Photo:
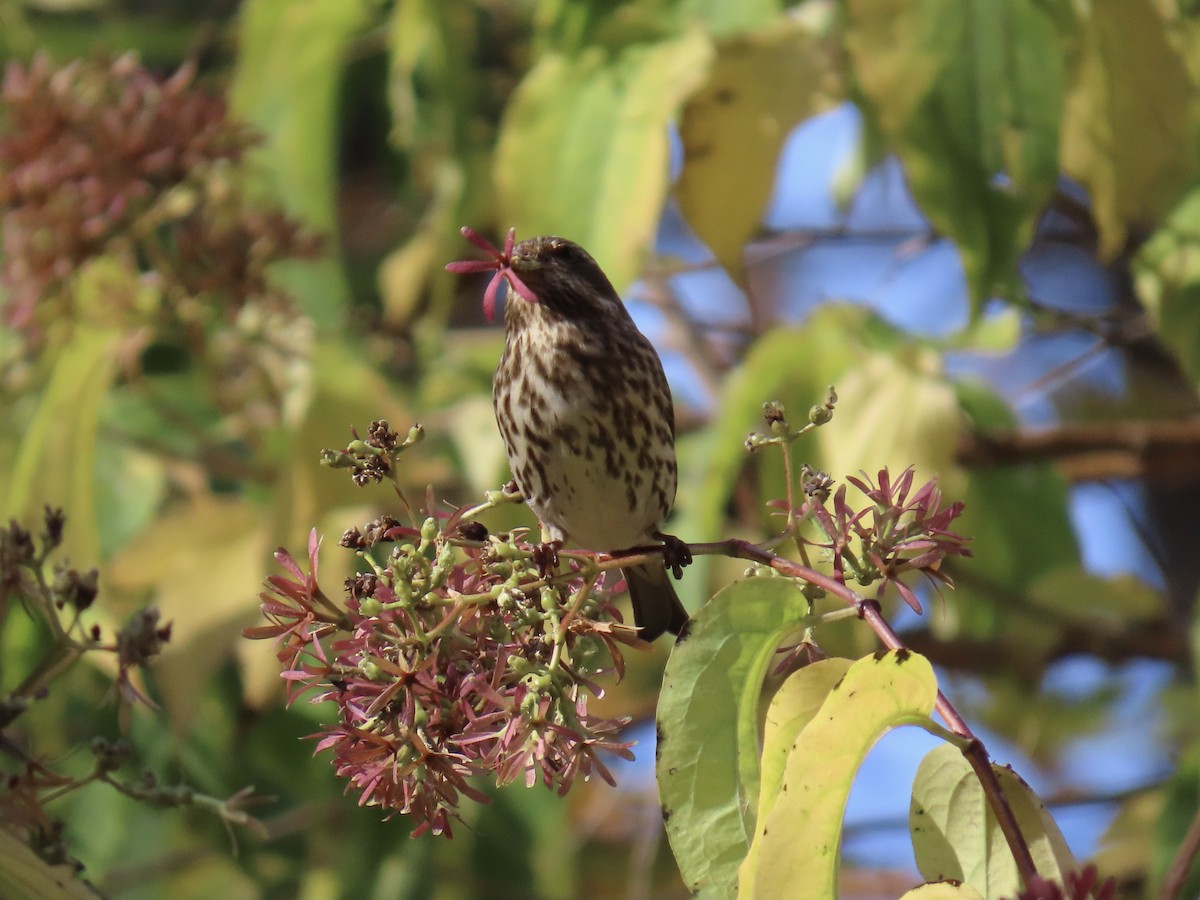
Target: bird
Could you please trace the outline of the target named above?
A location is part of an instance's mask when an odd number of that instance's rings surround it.
[[[678,635],[689,619],[669,577],[667,565],[676,573],[691,559],[684,542],[660,530],[675,501],[677,482],[674,411],[670,388],[657,352],[639,329],[602,268],[580,244],[558,236],[532,237],[514,245],[511,230],[503,254],[488,245],[497,274],[485,298],[485,312],[492,311],[498,278],[507,278],[511,289],[504,311],[505,345],[493,379],[493,407],[515,482],[541,523],[548,543],[610,553],[664,542],[666,558],[623,567],[639,637],[650,642],[667,632]],[[481,239],[465,228],[462,233],[482,247]]]

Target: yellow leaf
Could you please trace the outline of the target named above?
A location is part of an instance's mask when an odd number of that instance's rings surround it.
[[[258,605],[257,597],[270,559],[270,516],[244,500],[201,497],[169,511],[119,553],[108,570],[114,588],[127,594],[144,594],[160,610],[163,622],[172,624],[171,638],[155,665],[155,676],[175,731],[184,731],[196,713],[196,687],[229,658],[240,639],[240,629],[254,621]]]
[[[90,566],[100,562],[99,517],[96,505],[96,449],[101,407],[117,368],[117,349],[121,340],[120,332],[111,327],[93,328],[79,322],[71,337],[55,358],[49,382],[40,395],[32,420],[20,423],[21,441],[8,483],[6,497],[2,492],[4,519],[14,518],[36,531],[45,505],[62,507],[70,518],[61,553],[77,566]]]
[[[102,896],[93,887],[78,877],[69,864],[52,865],[39,858],[30,847],[16,837],[8,828],[0,827],[0,882],[4,887],[4,896],[10,900],[91,900]]]
[[[1110,258],[1120,250],[1130,227],[1152,225],[1179,199],[1180,190],[1197,174],[1198,146],[1196,125],[1197,97],[1184,63],[1168,39],[1163,23],[1147,0],[1094,0],[1079,20],[1080,41],[1064,113],[1061,156],[1063,169],[1088,189],[1101,238],[1101,253]]]
[[[643,255],[653,239],[668,184],[668,124],[682,102],[702,79],[713,54],[708,36],[696,28],[670,41],[631,44],[613,52],[595,45],[572,55],[552,51],[543,56],[520,84],[504,117],[496,155],[495,176],[502,212],[502,224],[516,226],[519,236],[557,234],[579,242],[595,257],[619,291],[639,275]]]
[[[793,900],[823,900],[836,895],[843,815],[852,782],[865,756],[878,739],[893,727],[927,721],[933,710],[937,692],[936,678],[928,661],[915,653],[893,651],[859,659],[830,693],[817,714],[794,741],[779,785],[778,796],[769,813],[756,823],[753,845],[739,871],[738,896],[743,900],[787,897]]]
[[[832,104],[834,94],[840,94],[827,44],[810,28],[790,24],[766,33],[733,39],[720,45],[707,82],[686,104],[680,126],[685,162],[676,190],[682,211],[693,229],[735,281],[743,280],[743,247],[759,229],[763,211],[774,185],[776,164],[780,148],[794,125]]]
[[[983,896],[971,886],[966,884],[956,884],[948,882],[933,882],[925,884],[905,893],[899,900],[984,900]]]

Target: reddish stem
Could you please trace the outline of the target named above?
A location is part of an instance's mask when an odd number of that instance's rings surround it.
[[[1183,841],[1165,876],[1160,897],[1164,900],[1175,900],[1181,895],[1194,862],[1200,851],[1200,812],[1199,810],[1190,825]]]

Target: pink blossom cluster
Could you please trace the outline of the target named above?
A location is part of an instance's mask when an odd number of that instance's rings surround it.
[[[942,571],[942,561],[949,556],[970,556],[969,539],[949,530],[950,524],[961,514],[964,504],[960,501],[945,505],[936,481],[928,481],[913,491],[914,470],[909,466],[894,480],[887,469],[880,469],[875,480],[850,476],[845,480],[873,503],[860,509],[848,502],[846,485],[840,485],[832,497],[832,509],[827,507],[830,479],[818,473],[810,475],[803,485],[806,499],[796,510],[797,517],[811,517],[825,537],[811,543],[830,552],[834,577],[843,583],[876,584],[875,599],[881,599],[892,586],[916,613],[922,612],[920,601],[912,587],[900,579],[901,574],[920,572],[936,588],[941,584],[953,586],[949,576]],[[770,505],[787,508],[782,501]]]
[[[577,561],[566,574],[546,579],[531,561],[531,550],[511,535],[488,535],[480,524],[431,513],[419,530],[387,517],[346,533],[340,543],[366,560],[369,569],[348,580],[340,603],[331,599],[317,583],[319,539],[310,534],[307,573],[285,549],[275,555],[288,574],[270,576],[261,607],[269,625],[246,630],[247,637],[275,639],[291,702],[307,694],[311,702],[332,701],[337,717],[316,736],[318,751],[332,750],[334,770],[359,794],[361,803],[412,816],[415,835],[428,831],[449,836],[460,796],[484,803],[489,798],[472,779],[490,773],[500,785],[520,779],[529,787],[539,781],[563,795],[578,777],[596,773],[614,783],[599,751],[633,757],[617,734],[627,720],[600,720],[588,714],[588,696],[602,694],[594,679],[607,671],[624,669],[617,642],[625,640],[607,590],[582,574]]]

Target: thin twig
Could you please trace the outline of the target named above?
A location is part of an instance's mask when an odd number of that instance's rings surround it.
[[[1161,893],[1162,900],[1175,900],[1180,896],[1196,858],[1200,851],[1200,810],[1198,810],[1190,825],[1182,843],[1165,876]]]

